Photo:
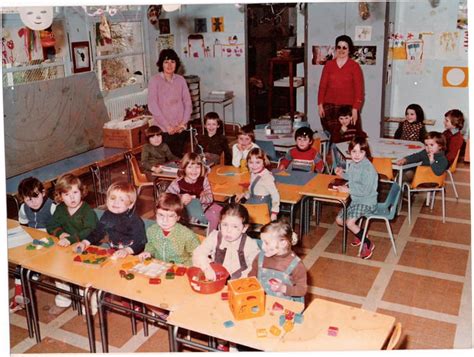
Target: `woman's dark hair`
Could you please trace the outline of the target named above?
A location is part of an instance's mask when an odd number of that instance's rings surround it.
[[[347,35],[341,35],[337,37],[335,41],[335,45],[337,46],[338,42],[343,41],[347,43],[349,47],[349,56],[353,53],[354,49],[354,47],[352,39]]]
[[[425,118],[423,109],[422,109],[420,105],[416,104],[412,104],[408,105],[405,111],[405,115],[406,115],[408,110],[410,109],[415,111],[416,117],[416,122],[423,123]]]
[[[172,60],[176,62],[176,68],[175,72],[177,72],[181,64],[179,57],[173,49],[163,49],[160,53],[159,58],[156,64],[158,67],[159,72],[163,72],[163,62],[166,60]]]

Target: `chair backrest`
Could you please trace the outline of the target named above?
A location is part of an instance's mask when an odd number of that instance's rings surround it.
[[[271,221],[269,209],[267,204],[243,204],[243,205],[248,211],[251,225],[252,224],[257,224],[264,225],[270,222]]]
[[[312,148],[314,148],[317,152],[318,153],[322,152],[321,151],[321,138],[317,137],[318,138],[314,138],[313,141]]]
[[[135,187],[136,186],[140,186],[144,184],[145,183],[149,182],[146,177],[146,175],[142,173],[137,160],[135,156],[132,154],[128,156],[128,158],[132,172],[133,179]]]
[[[393,350],[397,348],[400,342],[401,337],[402,333],[402,326],[400,322],[397,322],[395,326],[389,341],[387,345],[387,350]]]
[[[267,155],[270,160],[275,162],[278,161],[278,157],[273,143],[272,141],[260,140],[256,140],[255,142]]]
[[[426,187],[427,188],[433,187],[434,188],[438,188],[443,186],[445,181],[446,172],[439,176],[435,175],[430,166],[417,166],[413,180],[411,186],[413,189]]]
[[[395,217],[395,215],[397,212],[397,208],[401,192],[401,188],[397,182],[393,182],[389,192],[384,203],[381,206],[386,209],[387,209],[389,213],[388,212],[387,218],[391,220]]]
[[[449,170],[451,173],[455,173],[457,166],[458,159],[460,154],[460,150],[459,149],[454,160],[451,165],[450,164]]]
[[[378,174],[382,176],[381,178],[393,181],[394,178],[392,166],[392,162],[390,158],[374,157],[373,158],[372,163],[376,170]]]
[[[347,162],[340,152],[339,151],[335,143],[332,143],[330,147],[332,158],[333,160],[332,167],[331,171],[334,171],[336,167],[341,167],[345,168],[347,163]]]

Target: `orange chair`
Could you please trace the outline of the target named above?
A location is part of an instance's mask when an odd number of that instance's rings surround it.
[[[460,150],[459,150],[454,160],[450,166],[447,171],[447,173],[450,179],[455,195],[456,199],[458,199],[459,198],[455,184],[453,177],[454,172],[455,173],[457,166],[458,159],[460,154]]]
[[[132,175],[133,183],[136,188],[137,188],[137,197],[139,196],[142,188],[145,187],[151,187],[155,186],[153,181],[148,181],[146,175],[142,173],[137,160],[135,156],[131,153],[126,153],[125,155],[129,165]]]
[[[405,188],[407,189],[408,207],[408,216],[409,224],[411,224],[411,192],[425,192],[429,193],[433,192],[431,207],[433,210],[434,198],[434,193],[437,191],[441,191],[442,197],[442,208],[443,224],[445,221],[445,187],[444,187],[446,176],[446,172],[439,176],[435,175],[432,170],[430,166],[417,166],[413,180],[411,184],[404,183],[402,189],[402,198]],[[402,206],[403,200],[401,201],[400,207]]]
[[[384,182],[393,182],[395,179],[395,175],[394,177],[392,166],[392,162],[390,158],[374,157],[373,158],[372,163],[376,170],[379,175],[380,180]]]
[[[250,223],[254,225],[264,225],[270,222],[271,220],[269,209],[267,204],[243,204],[243,206],[247,209],[249,213]]]
[[[386,349],[389,350],[393,350],[397,348],[399,346],[402,334],[402,325],[399,321],[395,326],[388,343]]]

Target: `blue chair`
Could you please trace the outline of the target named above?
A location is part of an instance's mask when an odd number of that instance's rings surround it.
[[[255,142],[267,155],[271,162],[278,162],[279,158],[276,152],[274,145],[272,141],[260,140],[256,140]]]
[[[359,255],[360,255],[368,229],[369,222],[373,219],[380,219],[385,221],[388,233],[390,237],[393,248],[396,256],[397,254],[393,234],[391,229],[390,222],[395,216],[397,212],[397,206],[399,201],[401,189],[397,182],[393,182],[390,190],[387,196],[384,203],[377,203],[375,211],[365,216],[366,220],[364,228],[362,241],[359,250]]]

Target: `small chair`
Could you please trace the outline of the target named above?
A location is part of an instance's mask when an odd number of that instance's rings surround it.
[[[401,190],[397,182],[393,182],[390,190],[385,200],[385,202],[381,203],[377,203],[375,211],[365,216],[366,220],[363,233],[361,244],[359,250],[359,255],[360,255],[368,229],[369,224],[370,220],[375,219],[380,219],[385,221],[387,229],[394,251],[395,255],[397,255],[396,248],[390,222],[395,216],[397,212],[397,206],[399,201]]]
[[[445,223],[445,192],[444,183],[445,185],[446,172],[439,176],[435,175],[432,170],[430,166],[417,166],[413,180],[411,184],[404,182],[402,189],[402,197],[406,186],[407,191],[408,205],[408,216],[409,224],[411,224],[411,192],[425,192],[429,193],[439,191],[441,191],[442,197],[442,209],[443,223]],[[434,199],[434,193],[433,195],[431,209],[433,209]],[[400,210],[402,206],[402,202],[400,208]]]
[[[267,204],[261,203],[263,204],[242,204],[248,210],[249,216],[249,220],[252,227],[251,231],[259,231],[261,226],[266,225],[264,224],[270,223],[271,219],[269,209]]]
[[[458,150],[457,154],[454,160],[450,166],[447,171],[446,171],[450,179],[455,195],[456,199],[458,199],[459,198],[456,187],[453,177],[454,172],[455,173],[457,166],[458,159],[460,154],[460,150]]]
[[[379,177],[380,181],[385,182],[392,182],[394,181],[396,177],[394,176],[392,166],[392,162],[390,158],[374,157],[373,156],[372,163],[376,170],[379,175]]]
[[[153,181],[148,181],[146,175],[142,173],[137,160],[135,156],[131,153],[130,152],[125,154],[125,156],[129,164],[132,174],[133,183],[134,185],[137,189],[137,197],[139,197],[142,188],[145,187],[151,187],[155,186]]]
[[[396,349],[399,345],[401,339],[402,333],[402,326],[400,322],[397,322],[392,333],[386,348],[386,350],[392,350]]]

